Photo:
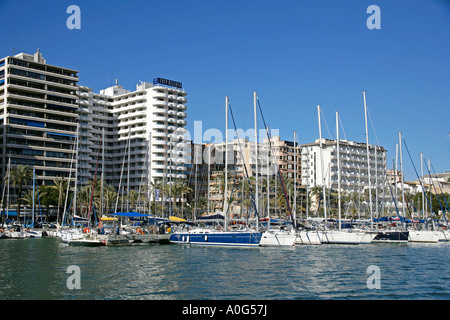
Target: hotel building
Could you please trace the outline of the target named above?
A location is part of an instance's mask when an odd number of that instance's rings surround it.
[[[186,179],[186,165],[190,160],[190,153],[186,149],[185,133],[186,119],[186,94],[181,83],[160,78],[155,78],[152,83],[142,82],[136,86],[136,91],[128,90],[117,84],[96,93],[89,87],[78,85],[78,71],[48,64],[39,51],[33,55],[22,53],[0,59],[0,137],[2,153],[0,161],[1,182],[7,173],[8,163],[28,165],[35,169],[37,184],[51,184],[56,177],[76,177],[80,188],[95,177],[104,179],[105,183],[111,185],[115,188],[137,189],[158,178],[165,179],[169,184],[172,179]]]
[[[324,186],[333,189],[337,191],[338,185],[338,175],[337,148],[335,140],[322,139],[322,153],[320,150],[319,138],[314,143],[302,144],[302,184],[310,189],[317,186]],[[340,140],[339,144],[341,180],[341,192],[346,193],[360,192],[369,187],[369,174],[367,162],[367,147],[365,143],[360,143],[344,140]],[[376,188],[383,189],[386,185],[387,181],[386,176],[386,151],[382,146],[369,145],[370,181],[372,188]]]
[[[181,89],[181,83],[156,78],[153,83],[143,82],[137,85],[135,91],[128,90],[117,84],[94,94],[90,88],[80,87],[79,97],[80,109],[80,147],[85,146],[84,153],[80,153],[80,167],[86,169],[83,180],[90,179],[97,174],[100,178],[101,165],[104,165],[105,183],[113,185],[116,189],[122,188],[138,190],[141,186],[157,179],[166,179],[168,183],[174,179],[186,179],[186,164],[190,161],[185,138],[186,114],[186,92]]]
[[[1,150],[0,167],[2,186],[10,163],[11,167],[18,164],[29,165],[35,169],[36,179],[37,184],[48,183],[59,176],[68,177],[70,173],[74,175],[76,169],[72,165],[75,152],[74,147],[78,121],[78,105],[77,101],[78,81],[78,71],[72,69],[54,66],[46,63],[39,50],[34,55],[22,53],[0,59],[0,132]]]

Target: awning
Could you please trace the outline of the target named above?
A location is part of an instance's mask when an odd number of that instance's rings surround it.
[[[101,216],[101,221],[117,221],[118,219],[119,218],[107,217],[103,216],[102,218]]]
[[[177,217],[173,216],[170,216],[169,219],[169,221],[176,222],[187,222],[187,220]]]
[[[125,217],[132,217],[136,218],[151,217],[151,215],[147,215],[141,214],[137,212],[119,212],[115,213],[111,213],[107,215]]]

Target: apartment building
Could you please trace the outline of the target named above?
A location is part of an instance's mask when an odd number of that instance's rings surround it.
[[[322,150],[320,150],[320,142],[318,138],[314,143],[302,144],[302,172],[301,176],[303,185],[308,186],[310,190],[316,186],[324,186],[336,190],[338,187],[338,171],[337,146],[335,140],[322,139]],[[362,192],[369,187],[369,174],[367,162],[367,147],[365,143],[360,143],[344,140],[340,140],[339,144],[341,180],[340,184],[342,193]],[[386,151],[382,146],[369,145],[370,183],[372,188],[378,188],[381,190],[387,185],[386,170]]]
[[[77,101],[78,81],[78,71],[71,69],[48,64],[39,51],[34,54],[21,53],[0,59],[0,137],[2,153],[0,163],[1,180],[3,185],[9,162],[12,166],[20,164],[32,166],[35,170],[37,184],[48,184],[57,177],[67,177],[75,172],[75,168],[72,164],[75,152],[74,147],[78,122],[78,105]]]
[[[237,139],[228,142],[228,195],[233,191],[233,199],[229,213],[240,216],[248,211],[249,204],[246,200],[250,199],[247,177],[252,179],[253,194],[256,195],[256,179],[258,175],[258,206],[261,212],[266,212],[267,202],[267,177],[271,183],[271,189],[269,197],[273,200],[275,188],[281,186],[277,172],[279,167],[284,178],[294,182],[294,172],[297,172],[297,189],[300,190],[301,177],[300,173],[301,165],[301,158],[300,147],[297,142],[294,149],[294,142],[281,140],[279,136],[271,138],[270,146],[267,139],[257,145],[257,162],[256,157],[255,143],[245,138]],[[221,212],[224,206],[224,200],[223,196],[224,190],[225,142],[215,144],[191,145],[192,150],[197,147],[191,171],[190,180],[193,189],[197,190],[197,198],[208,198],[210,202],[210,212]],[[297,168],[293,167],[296,160]],[[211,157],[211,161],[207,160]]]
[[[80,111],[80,166],[86,170],[81,175],[82,182],[104,172],[105,182],[112,185],[118,190],[138,190],[143,186],[156,179],[164,179],[169,183],[174,180],[187,178],[186,171],[186,165],[190,160],[185,138],[186,114],[186,92],[181,88],[181,83],[155,77],[153,83],[143,82],[136,85],[136,90],[130,91],[117,84],[93,94],[92,89],[85,87],[80,87],[79,95]]]

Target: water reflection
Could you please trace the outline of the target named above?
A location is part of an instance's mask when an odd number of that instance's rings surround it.
[[[130,247],[71,247],[50,238],[37,239],[9,240],[0,241],[0,251],[2,255],[0,262],[0,299],[199,299],[449,299],[450,273],[446,266],[450,261],[449,244],[419,245],[364,245],[352,246],[338,245],[304,246],[283,249],[273,248],[254,248],[250,249],[167,245],[154,245]],[[367,288],[367,268],[371,265],[378,265],[381,271],[381,290],[371,290]],[[81,290],[67,289],[66,282],[70,275],[66,272],[69,265],[78,265],[81,271]]]

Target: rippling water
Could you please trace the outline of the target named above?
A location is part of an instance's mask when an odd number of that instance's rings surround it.
[[[450,299],[450,243],[428,244],[372,244],[352,246],[338,245],[302,246],[291,248],[231,248],[170,245],[147,245],[127,247],[70,247],[50,237],[40,239],[0,240],[0,299],[159,299],[195,300],[202,299],[238,300],[268,299],[272,300],[317,299]],[[69,265],[79,266],[81,273],[81,288],[69,290],[65,283],[71,274],[66,272]],[[367,280],[369,276],[366,269],[371,265],[379,266],[381,272],[380,289],[368,289]]]

